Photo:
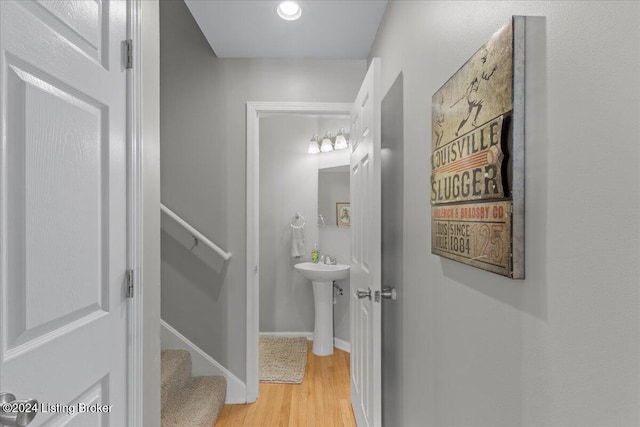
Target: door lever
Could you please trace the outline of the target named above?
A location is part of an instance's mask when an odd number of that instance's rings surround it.
[[[38,408],[38,403],[36,399],[17,400],[13,394],[12,393],[0,393],[0,425],[4,427],[25,427],[32,422],[37,414]]]

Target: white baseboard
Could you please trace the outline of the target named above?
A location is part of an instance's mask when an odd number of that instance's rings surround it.
[[[311,342],[313,339],[313,332],[260,332],[259,335],[262,336],[268,336],[291,337],[304,337]],[[350,343],[340,339],[334,338],[334,346],[339,349],[346,352],[350,353]]]
[[[221,376],[225,377],[227,381],[226,404],[239,404],[246,403],[246,384],[189,340],[168,324],[164,320],[160,320],[161,330],[161,349],[183,349],[190,352],[192,360],[192,376]]]
[[[340,339],[336,338],[334,338],[334,346],[339,349],[346,352],[350,353],[350,343]]]

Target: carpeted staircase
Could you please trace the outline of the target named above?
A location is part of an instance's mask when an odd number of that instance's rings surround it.
[[[162,427],[213,427],[223,407],[226,393],[226,378],[216,376],[191,377],[191,354],[185,350],[163,350],[161,356],[161,381]]]

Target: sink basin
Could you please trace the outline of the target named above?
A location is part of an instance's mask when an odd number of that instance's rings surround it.
[[[333,265],[308,262],[304,262],[295,265],[295,268],[306,278],[314,282],[331,282],[335,280],[341,280],[349,277],[350,266],[348,265],[339,264]]]

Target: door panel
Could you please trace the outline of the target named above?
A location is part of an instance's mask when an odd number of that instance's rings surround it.
[[[353,106],[351,139],[352,143],[351,165],[352,223],[352,244],[351,283],[353,289],[364,291],[371,290],[371,298],[359,298],[355,295],[351,295],[352,352],[351,357],[351,396],[354,413],[359,426],[381,426],[381,303],[375,299],[375,293],[381,291],[381,228],[380,109],[379,80],[380,60],[374,58]]]
[[[8,247],[21,247],[21,252],[8,252],[10,266],[23,263],[22,280],[9,280],[7,284],[12,309],[8,311],[7,326],[9,336],[7,351],[16,351],[15,347],[26,344],[85,316],[108,308],[108,301],[104,299],[106,286],[101,273],[109,265],[102,265],[109,259],[102,257],[101,250],[108,228],[104,222],[108,217],[104,198],[105,168],[101,163],[104,140],[101,127],[103,110],[56,86],[35,75],[44,76],[42,72],[26,66],[20,67],[8,60],[7,130],[8,134],[7,158],[10,168],[8,183],[15,191],[16,203],[10,207],[17,212],[7,224],[10,229],[20,230]],[[66,242],[66,251],[58,251],[60,242]],[[50,283],[57,283],[57,288],[51,288]]]
[[[0,391],[14,393],[18,399],[36,398],[43,406],[31,425],[126,425],[126,300],[124,296],[124,277],[127,266],[126,225],[126,80],[121,44],[126,37],[126,2],[86,1],[0,1],[0,69],[2,86],[2,148],[0,152],[0,272]],[[82,411],[80,404],[112,405],[109,412]]]
[[[108,69],[109,61],[109,2],[97,0],[75,1],[62,1],[41,0],[37,1],[26,1],[21,5],[59,36],[65,38],[69,44]]]

